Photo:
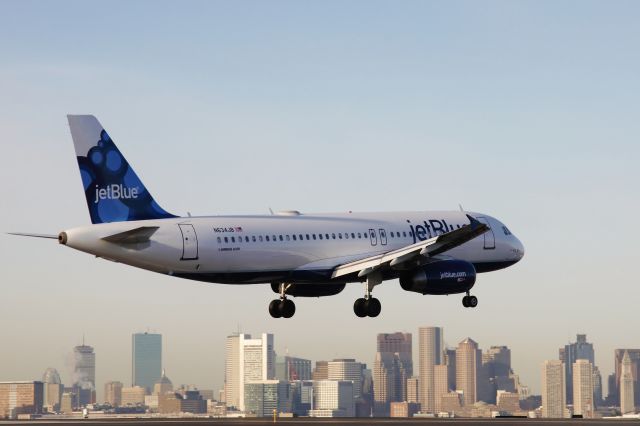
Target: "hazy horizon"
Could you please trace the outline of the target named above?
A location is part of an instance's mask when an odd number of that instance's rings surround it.
[[[524,261],[506,270],[480,275],[474,288],[480,306],[464,310],[460,296],[423,296],[403,291],[396,280],[383,283],[373,291],[383,304],[380,318],[355,318],[351,306],[364,290],[354,283],[335,297],[296,300],[297,312],[293,320],[271,319],[266,307],[274,295],[269,286],[213,285],[177,279],[105,261],[58,245],[55,241],[0,236],[2,269],[0,380],[40,379],[46,367],[56,367],[67,381],[66,358],[83,337],[96,349],[98,394],[107,380],[131,381],[131,333],[151,329],[163,334],[164,363],[171,381],[217,390],[223,384],[224,338],[237,329],[250,333],[274,332],[277,351],[315,360],[351,356],[372,366],[377,332],[411,331],[416,348],[418,326],[443,326],[446,343],[453,346],[469,335],[485,349],[492,345],[510,346],[514,369],[535,394],[540,392],[540,363],[558,357],[558,348],[584,332],[594,346],[605,389],[615,348],[640,347],[640,337],[629,322],[640,294],[634,267],[640,231],[635,225],[640,125],[639,3],[586,1],[322,2],[42,2],[26,0],[0,2],[0,140],[6,156],[0,175],[4,202],[0,214],[4,231],[51,233],[90,223],[66,118],[69,113],[95,114],[161,205],[174,214],[265,214],[272,210],[296,209],[303,212],[416,210],[465,209],[487,213],[503,221],[526,246]]]

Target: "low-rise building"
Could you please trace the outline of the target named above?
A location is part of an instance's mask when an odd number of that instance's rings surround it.
[[[43,405],[43,383],[39,381],[15,381],[11,382],[0,382],[0,418],[9,418],[14,419],[20,414],[41,414]]]
[[[413,417],[413,415],[419,412],[419,403],[414,403],[408,402],[390,402],[390,417],[398,417],[402,418]]]

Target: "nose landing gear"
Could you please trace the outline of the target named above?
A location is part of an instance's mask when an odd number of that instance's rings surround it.
[[[294,302],[286,297],[286,291],[290,286],[292,284],[280,283],[280,298],[272,300],[269,305],[268,309],[270,314],[274,318],[291,318],[295,313],[296,308]]]
[[[475,308],[478,304],[478,300],[476,296],[471,296],[467,291],[467,295],[463,297],[462,301],[462,305],[466,308]]]

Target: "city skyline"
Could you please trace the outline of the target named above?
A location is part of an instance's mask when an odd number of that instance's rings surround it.
[[[163,206],[179,215],[268,214],[270,210],[298,209],[302,212],[455,209],[459,206],[502,217],[527,248],[525,260],[508,270],[479,275],[474,291],[481,303],[473,310],[461,308],[459,297],[429,297],[403,291],[395,280],[374,289],[384,308],[378,318],[354,318],[351,307],[363,288],[355,283],[333,298],[297,299],[296,323],[271,320],[264,305],[276,297],[269,287],[207,285],[137,270],[60,248],[55,241],[26,239],[1,235],[2,282],[1,321],[19,325],[0,328],[0,342],[14,350],[0,353],[0,380],[39,379],[46,368],[55,367],[68,384],[71,347],[80,345],[82,333],[96,352],[98,395],[107,380],[130,384],[130,334],[149,327],[164,334],[163,364],[173,381],[217,389],[223,381],[224,339],[232,330],[277,334],[276,351],[308,359],[354,358],[373,366],[377,332],[413,332],[427,323],[444,327],[448,347],[470,336],[484,347],[508,344],[521,381],[540,393],[540,362],[557,357],[559,347],[574,341],[576,333],[587,333],[594,346],[603,383],[607,389],[616,348],[638,348],[637,337],[619,326],[640,297],[640,287],[634,284],[635,249],[640,233],[633,225],[637,208],[638,158],[640,61],[635,54],[640,36],[638,3],[572,2],[462,2],[458,4],[407,1],[402,4],[359,2],[278,3],[194,2],[190,8],[178,3],[93,4],[70,0],[49,3],[28,0],[2,2],[0,34],[3,65],[0,71],[0,139],[8,159],[0,170],[3,230],[48,233],[89,223],[65,114],[92,113],[100,118]],[[351,333],[335,335],[347,325]]]
[[[463,352],[467,355],[463,355],[458,349],[469,347],[474,349],[477,353],[473,359],[467,360],[467,363],[471,362],[475,364],[477,369],[473,374],[478,378],[480,367],[484,368],[487,362],[497,362],[497,364],[491,364],[491,378],[495,375],[497,380],[500,376],[506,377],[506,374],[513,373],[509,366],[505,372],[501,365],[512,365],[511,352],[508,344],[504,346],[498,346],[490,344],[486,345],[477,342],[468,336],[456,345],[447,344],[444,338],[444,327],[422,326],[417,329],[414,333],[408,332],[398,332],[378,333],[376,339],[377,343],[374,346],[381,348],[381,336],[408,336],[410,343],[412,334],[416,336],[416,343],[413,348],[410,361],[413,365],[413,375],[405,375],[405,380],[415,378],[419,378],[420,373],[421,357],[422,350],[420,340],[425,338],[422,336],[430,336],[436,329],[436,347],[442,347],[442,351],[436,351],[442,354],[437,360],[435,366],[441,365],[444,368],[441,373],[433,372],[433,383],[434,389],[437,389],[438,384],[438,374],[442,374],[451,381],[450,372],[446,372],[448,366],[446,357],[452,353],[454,357],[463,357],[459,359],[464,360],[468,358],[468,352]],[[250,350],[256,354],[255,356],[250,355],[250,363],[259,362],[259,369],[254,373],[249,373],[253,380],[266,380],[277,379],[278,374],[278,362],[282,362],[286,359],[291,359],[293,363],[297,360],[300,362],[311,362],[310,367],[302,367],[310,369],[307,374],[311,380],[311,367],[315,370],[318,361],[324,363],[327,370],[325,373],[327,375],[326,379],[331,379],[329,371],[329,365],[333,363],[335,365],[344,361],[351,361],[365,364],[375,376],[375,371],[377,352],[374,351],[371,361],[365,359],[340,357],[342,358],[326,358],[314,356],[308,359],[295,356],[297,353],[290,354],[289,345],[285,343],[285,353],[288,355],[282,355],[274,341],[278,341],[273,333],[261,333],[259,339],[253,338],[251,334],[234,332],[227,337],[227,347],[230,340],[235,338],[242,337],[243,345],[247,345]],[[220,384],[214,383],[189,382],[176,380],[176,383],[187,386],[194,386],[199,389],[211,389],[215,392],[224,389],[224,378]],[[106,384],[111,382],[120,383],[124,383],[126,388],[126,382],[122,382],[114,378],[108,378],[103,382],[97,381],[91,384],[96,396],[96,401],[101,402],[105,397],[103,391]],[[93,365],[88,367],[94,371],[99,371],[100,367],[96,363],[95,358],[100,356],[94,350],[93,346],[84,343],[81,345],[74,347],[74,352],[80,350],[91,353]],[[68,377],[65,374],[59,375],[56,366],[51,366],[46,369],[44,374],[33,378],[28,377],[27,380],[41,380],[39,377],[44,377],[42,381],[47,383],[47,377],[53,374],[56,379],[50,383],[54,383],[62,377]],[[466,379],[462,376],[456,377],[462,370],[456,367],[458,361],[454,361],[454,373],[453,382],[455,387],[468,386],[468,378]],[[529,383],[525,382],[520,379],[520,384],[525,386],[530,389],[529,393],[533,395],[541,395],[544,391],[544,379],[541,380],[541,386],[539,390],[532,387]],[[617,356],[618,352],[622,354],[631,353],[635,354],[640,353],[640,349],[630,348],[616,348],[614,351]],[[74,380],[73,377],[81,377],[80,383],[86,380],[85,373],[79,375],[74,372],[71,366],[68,375],[69,380]],[[262,339],[267,339],[269,346],[274,348],[274,352],[269,356],[269,349],[262,347]],[[540,361],[540,363],[552,360],[560,362],[564,367],[564,364],[560,358],[562,355],[562,347],[558,358],[549,358]],[[616,371],[616,365],[609,371],[605,365],[603,370],[608,371],[607,377],[610,375],[615,377]],[[474,398],[479,399],[486,400],[486,396],[478,393],[480,391],[476,387]],[[586,338],[587,334],[581,333],[576,334],[578,341],[586,342]],[[227,355],[223,360],[223,365],[220,370],[224,371],[224,367],[229,356],[233,356],[233,352],[227,351]],[[610,396],[615,397],[608,388],[602,390],[605,396]],[[389,342],[386,346],[391,347],[400,348],[399,343]],[[71,381],[66,381],[62,378],[61,383],[66,386],[70,386]],[[210,371],[206,371],[205,376],[215,372],[216,368],[212,367]],[[497,383],[497,389],[504,388],[505,382]],[[600,369],[598,365],[594,365],[590,363],[590,368],[596,370]],[[640,381],[633,381],[633,386],[640,386]],[[130,369],[134,361],[133,354],[131,352],[131,360]],[[83,371],[87,369],[86,362],[79,362],[84,366]],[[589,386],[594,387],[595,383],[590,381]],[[269,363],[264,368],[262,364],[266,361]],[[434,402],[434,406],[439,406],[439,402]],[[161,375],[164,377],[164,367]],[[589,342],[589,345],[593,346],[593,342]],[[160,332],[155,335],[162,336]],[[446,386],[446,384],[440,384],[440,386]],[[509,384],[507,388],[514,386]],[[516,378],[521,376],[517,373]],[[236,346],[239,342],[236,339]],[[268,370],[261,370],[268,367]],[[563,383],[567,384],[564,378]],[[441,339],[443,343],[438,343]],[[520,372],[516,368],[516,373]],[[264,358],[259,361],[258,358]],[[451,388],[451,384],[447,387]],[[430,341],[431,344],[435,343]]]

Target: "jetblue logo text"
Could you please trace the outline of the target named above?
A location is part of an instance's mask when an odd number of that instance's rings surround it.
[[[132,188],[128,188],[120,184],[112,184],[100,189],[96,184],[95,191],[95,199],[94,203],[98,203],[100,200],[111,199],[134,199],[138,198],[139,192],[137,187]]]

